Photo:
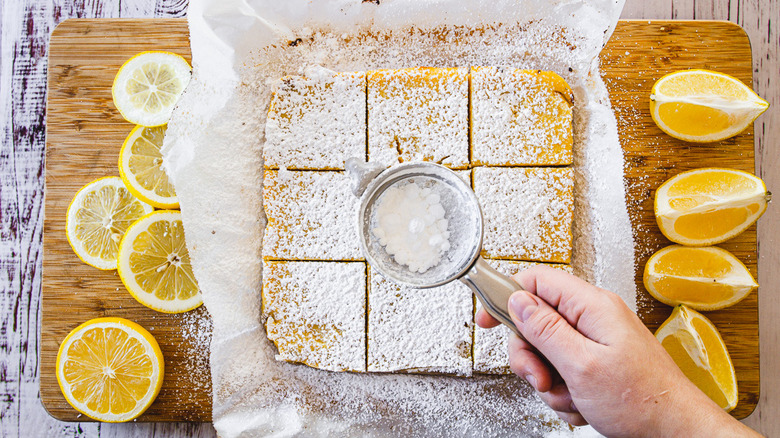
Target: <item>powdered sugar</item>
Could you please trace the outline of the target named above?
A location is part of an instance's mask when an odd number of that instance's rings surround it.
[[[316,262],[264,262],[263,313],[266,318],[266,329],[268,336],[275,344],[278,350],[277,359],[292,362],[300,362],[316,368],[334,371],[365,371],[365,324],[366,271],[365,264],[360,262],[342,263]]]
[[[279,171],[267,171],[264,178],[264,209],[269,222],[263,238],[262,252],[263,258],[290,260],[363,260],[355,224],[358,199],[351,192],[348,176],[344,172],[328,171],[290,171],[283,169]]]
[[[275,84],[265,129],[266,142],[263,148],[263,157],[266,168],[310,169],[323,170],[343,169],[345,160],[351,157],[364,157],[366,153],[365,139],[366,109],[366,78],[363,72],[337,73],[309,70],[310,77],[292,76],[283,78]]]
[[[468,166],[468,68],[408,68],[393,70],[381,70],[368,73],[368,144],[370,161],[378,161],[387,165],[411,161],[432,161],[454,168],[464,168]]]
[[[572,163],[572,93],[567,83],[556,73],[494,67],[473,67],[471,71],[471,134],[472,164],[479,165],[517,166],[532,165],[567,165]]]
[[[376,225],[371,231],[388,253],[399,264],[408,266],[411,271],[422,273],[437,265],[446,251],[450,249],[448,223],[440,195],[428,187],[424,188],[412,181],[401,186],[389,187],[377,201],[375,217]]]
[[[474,190],[482,206],[485,222],[484,253],[487,257],[566,263],[570,262],[572,250],[572,227],[574,178],[572,169],[566,168],[475,168],[474,173]]]
[[[614,124],[597,70],[591,64],[622,5],[613,1],[573,2],[500,1],[494,2],[396,0],[379,5],[342,0],[233,1],[227,0],[191,0],[189,13],[195,70],[193,80],[169,126],[165,154],[177,188],[195,272],[215,325],[211,351],[215,427],[222,437],[263,435],[352,436],[539,436],[561,427],[553,415],[525,384],[513,377],[473,377],[469,379],[435,376],[332,373],[274,360],[276,349],[267,338],[259,316],[261,209],[261,146],[266,110],[257,106],[271,99],[267,82],[290,74],[303,74],[303,66],[319,64],[335,71],[355,71],[406,66],[442,66],[495,65],[556,71],[574,86],[575,94],[575,165],[588,167],[577,172],[574,263],[578,273],[609,287],[609,277],[633,277],[631,235],[615,225],[627,222],[622,187],[622,159],[616,135],[604,135]],[[633,298],[633,289],[622,289],[623,296]]]

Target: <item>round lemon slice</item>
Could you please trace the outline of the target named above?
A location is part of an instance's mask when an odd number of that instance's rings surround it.
[[[128,229],[120,244],[117,267],[120,278],[131,295],[142,304],[157,311],[168,313],[180,313],[194,309],[202,304],[202,296],[192,271],[189,254],[185,242],[185,237],[180,212],[161,210],[142,217]]]
[[[160,151],[167,126],[145,127],[139,125],[132,130],[125,141],[119,155],[119,169],[120,175],[128,189],[139,199],[158,208],[165,209],[175,209],[179,207],[178,201],[174,187],[163,167],[163,158]]]
[[[715,247],[688,247],[673,245],[656,252],[647,262],[644,272],[644,284],[650,294],[659,301],[672,306],[684,304],[697,310],[713,310],[720,309],[736,304],[759,286],[744,264],[728,251]]]
[[[715,327],[705,316],[681,304],[673,310],[671,315],[657,330],[655,336],[687,377],[700,389],[721,407],[727,411],[732,410],[737,404],[738,399],[737,382],[733,365],[723,340]]]
[[[106,422],[125,422],[137,418],[153,403],[162,386],[164,371],[163,355],[154,337],[140,325],[126,319],[109,317],[90,320],[74,329],[62,342],[56,360],[56,377],[61,390],[67,402],[78,411],[95,420]]]
[[[135,198],[119,177],[105,177],[89,183],[78,191],[68,208],[66,222],[67,238],[76,255],[84,262],[94,267],[105,270],[116,269],[119,244],[127,228],[139,218],[153,211],[153,207]]]
[[[743,131],[761,114],[769,107],[769,103],[760,98],[751,88],[732,76],[708,70],[687,70],[668,74],[657,81],[651,89],[650,102],[651,116],[660,129],[673,137],[690,142],[710,142],[722,140],[736,135]]]
[[[132,123],[144,126],[158,126],[167,123],[171,116],[174,107],[182,93],[188,84],[191,76],[191,68],[187,61],[179,55],[168,52],[147,51],[138,54],[126,61],[120,68],[113,82],[112,93],[114,104],[124,118]]]
[[[690,246],[707,246],[725,241],[741,233],[756,221],[764,212],[771,197],[761,179],[749,173],[732,169],[704,168],[678,174],[661,185],[656,192],[654,210],[658,224],[663,234],[673,242]]]

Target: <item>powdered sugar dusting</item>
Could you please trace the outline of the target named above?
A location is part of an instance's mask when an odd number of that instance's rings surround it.
[[[572,93],[567,83],[556,73],[496,67],[472,67],[471,72],[471,131],[472,165],[512,166],[535,165],[568,165],[572,163]]]
[[[370,269],[368,332],[368,371],[385,371],[433,372],[463,375],[471,375],[472,367],[471,349],[473,324],[472,319],[473,308],[471,291],[458,281],[432,289],[415,289],[399,286]]]
[[[283,78],[275,84],[265,129],[266,142],[263,148],[263,157],[266,168],[310,169],[325,170],[343,169],[346,158],[365,157],[366,92],[366,75],[361,72],[339,73],[325,72],[309,69],[309,77],[291,76]]]
[[[291,260],[362,260],[363,256],[360,250],[358,236],[355,226],[358,199],[351,192],[348,176],[344,172],[328,171],[290,171],[284,169],[277,171],[267,171],[264,178],[264,208],[268,221],[263,239],[262,254],[264,258]]]
[[[622,185],[622,161],[617,138],[597,134],[610,126],[608,99],[593,94],[599,87],[598,71],[591,64],[622,5],[611,0],[587,2],[482,2],[458,0],[431,2],[396,0],[379,4],[339,0],[303,0],[271,1],[191,0],[189,9],[194,67],[194,78],[169,125],[164,154],[177,189],[196,276],[215,325],[211,353],[215,427],[222,438],[241,436],[294,435],[319,436],[541,436],[553,429],[567,430],[522,381],[514,377],[478,376],[467,379],[443,376],[334,373],[274,360],[276,349],[268,339],[259,316],[261,211],[258,196],[262,188],[262,147],[266,108],[257,107],[271,98],[268,83],[284,76],[304,74],[305,66],[320,65],[336,72],[419,66],[501,65],[514,68],[553,70],[573,85],[576,98],[574,147],[576,167],[584,165],[589,169],[577,171],[577,248],[589,250],[589,254],[574,253],[575,270],[589,278],[606,278],[595,271],[632,277],[630,240],[614,225],[625,217],[623,194],[607,197],[598,195]],[[609,215],[591,213],[609,203]],[[607,232],[615,235],[614,241],[599,237]],[[604,144],[593,145],[593,137]]]
[[[263,296],[262,300],[268,338],[274,342],[279,352],[277,359],[292,362],[300,362],[319,369],[335,371],[365,371],[365,324],[366,268],[363,262],[339,263],[317,262],[264,262]]]
[[[425,160],[443,164],[449,167],[461,169],[468,167],[468,68],[410,68],[368,72],[368,132],[369,160],[389,165],[404,162]]]
[[[481,168],[474,168],[474,189],[482,207],[485,221],[483,250],[486,257],[566,263],[570,262],[572,250],[572,228],[574,176],[571,168]]]

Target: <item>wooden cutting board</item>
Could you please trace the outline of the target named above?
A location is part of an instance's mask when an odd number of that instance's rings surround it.
[[[53,32],[50,44],[47,112],[46,175],[40,367],[41,398],[48,412],[58,419],[70,421],[86,420],[65,402],[55,378],[55,359],[60,343],[72,328],[89,319],[104,316],[126,317],[149,329],[159,342],[165,358],[165,380],[159,397],[139,421],[211,421],[211,387],[208,363],[209,317],[204,308],[179,316],[156,313],[137,303],[126,291],[114,271],[99,271],[80,262],[69,246],[65,236],[65,215],[69,202],[81,186],[99,177],[117,174],[117,158],[121,144],[133,126],[123,120],[112,104],[111,89],[113,78],[120,65],[131,56],[143,50],[168,50],[190,58],[187,23],[182,19],[80,19],[63,21]],[[638,313],[653,331],[671,313],[671,308],[651,299],[642,286],[642,270],[649,255],[670,243],[659,233],[652,212],[654,189],[671,176],[688,169],[711,166],[731,167],[753,172],[754,168],[753,128],[732,139],[715,144],[695,145],[678,141],[662,133],[651,120],[648,108],[649,91],[654,81],[669,72],[690,68],[706,68],[728,73],[752,85],[751,45],[742,29],[728,22],[678,21],[621,21],[601,55],[602,69],[615,110],[626,162],[625,173],[629,211],[636,240]],[[751,413],[759,401],[758,305],[756,292],[737,305],[722,311],[706,313],[722,333],[733,360],[739,382],[739,404],[732,414],[742,419]],[[756,277],[757,247],[755,226],[723,246],[739,257]]]

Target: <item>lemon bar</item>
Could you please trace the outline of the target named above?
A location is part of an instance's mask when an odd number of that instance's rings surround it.
[[[508,327],[502,325],[489,329],[485,329],[475,326],[474,333],[474,346],[473,350],[474,360],[474,372],[486,374],[510,374],[508,351],[508,340],[511,333]],[[503,260],[488,260],[489,264],[501,273],[510,276],[539,264],[531,262],[519,262]],[[547,264],[552,267],[572,274],[572,269],[570,265],[560,264]],[[482,308],[481,304],[477,300],[476,310]]]
[[[300,76],[286,76],[276,85],[271,99],[265,131],[266,141],[263,148],[264,165],[266,169],[277,169],[342,170],[346,159],[352,157],[366,158],[366,75],[362,72],[330,73],[311,78]]]
[[[363,260],[356,229],[356,221],[358,198],[351,192],[349,178],[344,172],[332,171],[304,171],[270,170],[265,172],[263,184],[264,209],[268,220],[263,239],[262,255],[265,259],[288,260],[339,260],[344,261]]]
[[[547,262],[570,263],[572,248],[573,191],[574,181],[572,168],[555,168],[535,167],[525,168],[477,167],[473,172],[474,189],[482,207],[484,219],[484,234],[483,255],[488,258]]]
[[[431,161],[457,169],[467,168],[469,164],[468,137],[468,68],[408,68],[406,69],[372,71],[367,73],[368,91],[368,140],[369,160],[389,165],[412,161]]]
[[[399,286],[369,268],[368,319],[368,372],[401,372],[442,373],[458,375],[470,375],[472,370],[472,356],[473,302],[470,290],[460,282],[454,282],[433,289],[416,289]]]
[[[565,80],[555,73],[546,71],[514,69],[497,67],[472,67],[470,76],[471,122],[471,153],[473,165],[506,166],[535,166],[568,165],[573,161],[572,108],[573,93]]]
[[[276,346],[278,351],[277,360],[306,364],[311,367],[333,371],[350,371],[365,372],[365,334],[366,268],[363,262],[283,262],[265,261],[263,265],[262,304],[267,336]]]

